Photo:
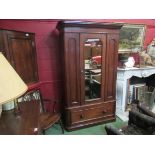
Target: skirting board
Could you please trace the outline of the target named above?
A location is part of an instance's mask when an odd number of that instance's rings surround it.
[[[128,117],[129,112],[127,110],[126,112],[120,113],[116,113],[117,117],[119,117],[122,121],[127,122],[129,118]]]

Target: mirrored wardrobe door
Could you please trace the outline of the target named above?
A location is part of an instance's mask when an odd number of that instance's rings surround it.
[[[104,66],[105,60],[106,40],[106,36],[102,34],[82,34],[81,37],[81,41],[80,43],[81,47],[80,51],[81,67],[81,90],[82,100],[86,102],[83,103],[91,103],[94,101],[103,99],[103,95],[104,87],[103,88],[104,82],[104,76],[105,68]]]

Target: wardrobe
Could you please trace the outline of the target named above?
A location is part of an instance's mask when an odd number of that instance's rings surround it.
[[[59,29],[60,41],[60,46],[62,62],[63,80],[63,90],[64,94],[63,103],[63,114],[62,116],[64,119],[65,128],[69,131],[78,129],[115,120],[116,98],[116,83],[117,67],[118,55],[119,33],[122,24],[116,23],[102,23],[79,21],[60,21],[57,26],[58,31]]]

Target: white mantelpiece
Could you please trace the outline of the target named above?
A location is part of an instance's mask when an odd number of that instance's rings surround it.
[[[122,113],[126,112],[125,111],[126,104],[128,91],[128,79],[129,79],[133,76],[139,77],[140,78],[144,77],[148,77],[153,74],[155,74],[155,67],[147,66],[149,67],[141,68],[134,68],[136,67],[131,68],[127,68],[123,69],[124,68],[118,68],[117,71],[117,87],[116,91],[117,89],[116,96],[116,115]]]

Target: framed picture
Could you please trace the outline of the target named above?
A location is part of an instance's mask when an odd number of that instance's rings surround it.
[[[136,52],[142,49],[143,48],[143,44],[145,33],[145,25],[130,24],[126,24],[121,28],[120,33],[119,48],[119,52],[121,53]]]

